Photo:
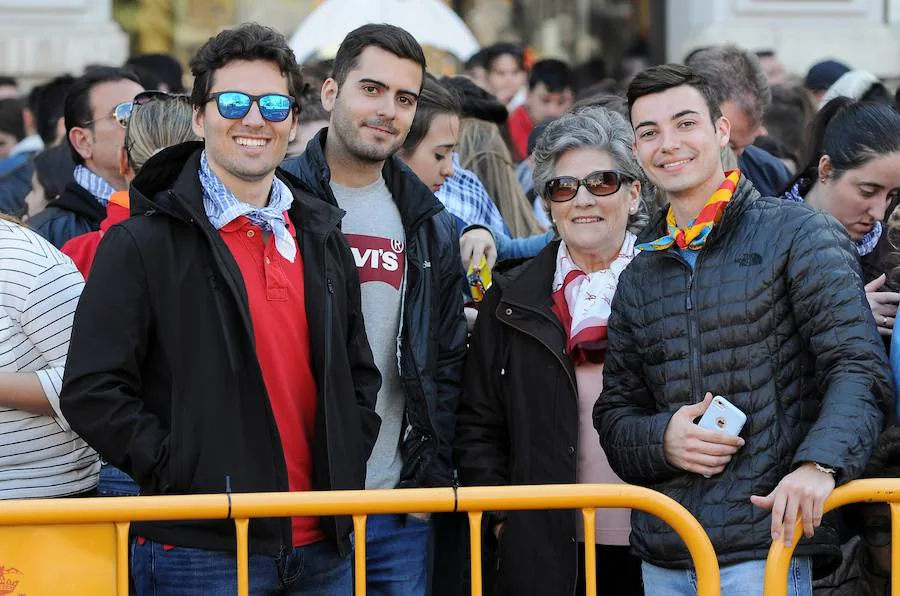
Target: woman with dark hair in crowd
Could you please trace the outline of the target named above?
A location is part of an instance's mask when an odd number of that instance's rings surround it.
[[[900,294],[880,290],[885,281],[884,270],[868,256],[875,250],[883,231],[883,224],[890,201],[900,189],[900,114],[890,107],[881,104],[860,102],[844,97],[837,97],[826,104],[812,122],[809,136],[808,159],[789,183],[783,198],[806,203],[831,215],[842,224],[854,242],[862,262],[868,300],[880,333],[889,337],[894,326]]]
[[[442,85],[432,76],[427,74],[417,102],[416,113],[408,134],[397,155],[435,194],[439,191],[447,178],[453,175],[452,153],[458,142],[460,118],[460,106],[456,96]]]

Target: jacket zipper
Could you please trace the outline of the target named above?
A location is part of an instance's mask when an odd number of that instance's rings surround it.
[[[557,353],[553,348],[544,342],[534,334],[508,321],[502,321],[507,325],[533,338],[540,344],[547,348],[557,359],[560,363],[565,371],[570,383],[570,387],[576,400],[576,413],[578,406],[577,402],[578,396],[577,383],[561,354]],[[571,537],[575,544],[574,573],[574,581],[572,591],[572,596],[576,596],[578,583],[579,574],[578,569],[579,565],[577,540],[573,537]],[[530,307],[517,303],[507,301],[506,303],[517,307],[537,315],[545,319],[550,319],[545,314]],[[578,448],[577,440],[574,446],[574,454],[577,469]],[[499,572],[500,564],[500,546],[498,540],[498,552],[497,569]],[[578,515],[579,511],[575,511],[573,515]],[[550,321],[555,325],[555,321]]]
[[[428,402],[418,365],[412,352],[410,335],[409,312],[407,308],[408,279],[404,273],[404,281],[403,292],[401,296],[401,328],[399,336],[402,343],[398,365],[399,372],[402,379],[404,355],[413,372],[422,402],[421,406],[424,414],[424,423],[437,444],[437,432],[428,406]],[[432,267],[425,267],[424,263],[430,263],[432,256],[429,252],[423,260],[423,266],[419,281],[422,288],[432,284],[433,276]],[[424,222],[424,218],[418,221],[408,230],[404,228],[404,233],[406,238],[407,256],[404,267],[409,268],[409,254],[410,238],[418,235],[419,229]],[[420,447],[416,450],[417,454],[416,459],[408,463],[409,470],[414,472],[417,468],[422,457],[423,445],[429,441],[429,435],[425,434],[419,438]],[[435,447],[434,458],[437,459],[437,447]],[[439,297],[432,292],[433,299],[438,299]],[[429,316],[429,324],[434,323]],[[410,431],[413,427],[412,423],[409,423]]]
[[[328,277],[327,266],[323,257],[323,276],[326,282],[325,293],[325,333],[324,344],[325,348],[324,367],[322,378],[323,414],[326,437],[331,436],[329,425],[328,409],[326,403],[328,399],[328,380],[330,373],[332,356],[333,304],[334,289],[332,279]],[[334,467],[331,450],[326,447],[326,453],[329,470],[329,479],[332,486],[334,486]],[[323,256],[327,246],[327,235],[323,244]],[[339,549],[341,544],[339,540]]]
[[[692,394],[691,404],[702,398],[700,384],[700,358],[699,347],[700,341],[698,324],[696,315],[694,311],[694,305],[695,299],[693,295],[694,289],[694,282],[703,255],[698,254],[696,263],[692,269],[689,265],[686,299],[686,306],[688,321],[688,336],[690,359],[690,367]]]
[[[694,310],[695,301],[694,292],[694,283],[702,258],[702,252],[697,255],[697,260],[693,268],[682,256],[674,252],[666,251],[658,254],[660,258],[671,258],[681,264],[687,271],[687,288],[685,298],[686,315],[688,320],[688,332],[689,366],[691,382],[691,404],[696,401],[700,384],[699,330]]]

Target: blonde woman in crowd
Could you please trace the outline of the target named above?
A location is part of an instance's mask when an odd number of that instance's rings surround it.
[[[476,174],[483,184],[499,210],[513,237],[525,237],[544,232],[534,215],[532,206],[517,179],[511,156],[497,126],[487,121],[471,118],[463,118],[460,124],[459,147],[460,165]]]

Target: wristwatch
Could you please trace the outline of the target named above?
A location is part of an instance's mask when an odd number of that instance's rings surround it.
[[[824,466],[817,462],[813,462],[816,470],[820,472],[829,474],[833,476],[836,474],[836,469]]]

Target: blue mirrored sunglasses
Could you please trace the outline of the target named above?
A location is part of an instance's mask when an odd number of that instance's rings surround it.
[[[218,110],[222,117],[228,119],[242,119],[248,114],[253,103],[257,103],[261,116],[266,120],[272,122],[281,122],[287,119],[296,103],[293,98],[285,95],[277,94],[251,95],[236,91],[224,91],[211,94],[206,101],[216,101]]]

